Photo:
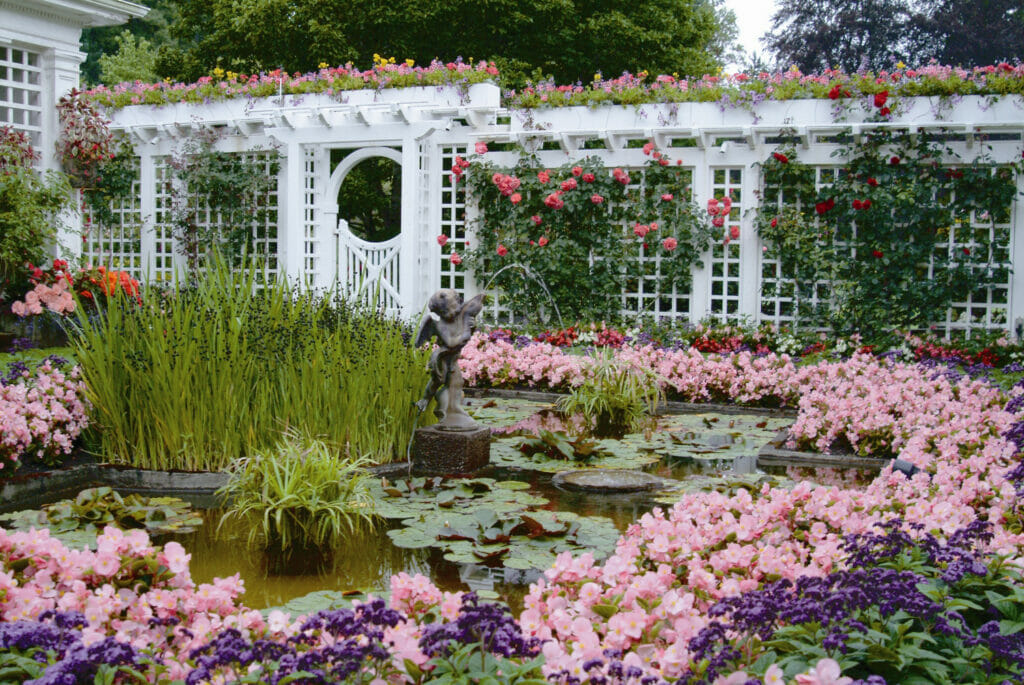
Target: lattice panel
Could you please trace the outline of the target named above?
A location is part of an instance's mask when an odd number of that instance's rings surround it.
[[[731,198],[733,204],[730,214],[726,217],[723,229],[723,241],[714,243],[712,247],[710,277],[710,302],[709,311],[712,316],[727,318],[737,318],[740,313],[740,279],[741,267],[740,260],[741,252],[739,239],[730,239],[726,244],[724,239],[734,227],[739,231],[742,214],[745,207],[742,190],[743,168],[712,168],[712,196],[721,199],[727,196]]]
[[[640,277],[634,281],[628,281],[624,289],[622,314],[627,317],[651,316],[658,320],[688,320],[690,313],[690,284],[664,287],[661,280],[661,264],[666,258],[658,243],[665,237],[655,230],[646,237],[646,246],[638,243],[635,256],[639,266]],[[692,198],[692,187],[693,169],[687,169],[682,173],[681,186],[672,190],[677,202],[689,202]],[[638,192],[645,192],[643,169],[630,169],[631,178],[639,179]],[[625,227],[627,241],[632,238],[632,226],[628,221]],[[636,195],[636,191],[631,191],[631,195]]]
[[[323,256],[327,247],[317,231],[317,186],[316,181],[318,173],[328,173],[328,169],[320,169],[324,155],[318,155],[314,146],[303,146],[303,273],[306,284],[311,285],[322,281]]]
[[[782,273],[782,266],[777,256],[773,254],[773,246],[762,241],[758,241],[762,251],[760,272],[761,276],[759,317],[760,321],[771,321],[777,324],[792,323],[797,319],[800,313],[800,299],[797,292],[797,283],[787,274]],[[831,289],[829,283],[818,282],[811,285],[809,291],[804,293],[803,301],[805,309],[814,311],[828,303],[831,297]],[[799,206],[799,200],[788,195],[785,188],[774,186],[769,186],[764,189],[763,206],[773,206],[781,209],[786,206]],[[815,190],[820,190],[833,184],[841,171],[837,167],[814,167],[810,170],[814,175]]]
[[[165,282],[173,280],[175,268],[175,243],[173,235],[173,172],[167,157],[154,158],[155,182],[154,193],[153,250],[152,260],[150,266],[150,280]]]
[[[38,147],[42,132],[42,70],[39,53],[17,48],[0,46],[0,126],[9,126],[17,130],[27,132],[31,137],[34,145]]]
[[[461,146],[444,146],[441,150],[442,159],[441,212],[440,233],[446,235],[449,240],[442,249],[441,266],[441,288],[450,288],[465,294],[466,278],[464,266],[453,264],[451,260],[451,254],[465,255],[467,242],[465,215],[466,207],[465,181],[456,183],[453,178],[451,172],[456,156],[466,157],[468,148]]]
[[[126,271],[138,280],[146,273],[141,241],[142,222],[141,205],[141,184],[139,178],[139,161],[137,157],[134,161],[135,179],[132,184],[132,192],[131,197],[111,200],[110,209],[116,219],[108,224],[100,224],[91,211],[85,211],[84,218],[82,256],[85,263],[95,265],[103,265],[111,269]]]
[[[954,260],[968,249],[976,259],[980,250],[985,250],[988,266],[983,273],[979,273],[978,281],[994,284],[987,287],[979,287],[965,294],[962,300],[953,302],[947,311],[945,320],[934,323],[947,338],[970,338],[972,331],[1008,329],[1010,278],[1010,262],[1011,208],[1007,206],[980,213],[972,212],[968,219],[954,222],[950,230],[948,242],[938,248],[947,252],[949,259]]]

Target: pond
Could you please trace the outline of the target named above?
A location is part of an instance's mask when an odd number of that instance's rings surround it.
[[[191,555],[191,573],[197,584],[238,573],[245,583],[244,603],[254,608],[284,607],[302,613],[339,601],[347,593],[387,592],[391,576],[400,572],[426,575],[444,590],[475,590],[485,596],[500,597],[517,609],[527,588],[561,552],[591,553],[600,560],[612,553],[617,539],[633,522],[656,506],[669,506],[687,491],[715,489],[729,494],[740,488],[759,488],[765,483],[786,488],[798,479],[851,485],[872,477],[841,469],[757,468],[757,451],[791,422],[792,418],[753,414],[688,413],[658,416],[644,431],[617,439],[593,440],[593,454],[580,462],[525,454],[517,447],[528,437],[547,431],[562,431],[580,421],[562,419],[544,402],[504,398],[471,400],[469,409],[478,422],[492,428],[491,465],[465,478],[409,478],[403,473],[372,480],[371,490],[381,523],[346,539],[330,558],[302,552],[284,558],[248,546],[249,525],[234,518],[219,526],[223,511],[212,496],[193,498],[192,504],[201,509],[202,524],[193,530],[157,537],[158,543],[177,539]],[[655,475],[661,483],[651,491],[611,494],[563,489],[554,485],[553,476],[580,469],[624,469]]]

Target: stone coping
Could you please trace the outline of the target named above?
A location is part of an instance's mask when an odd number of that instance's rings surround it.
[[[781,466],[826,467],[869,469],[879,471],[892,462],[889,458],[866,457],[850,453],[839,453],[835,454],[793,450],[787,449],[783,446],[788,438],[788,430],[784,429],[777,434],[775,438],[759,450],[757,458],[757,466]]]
[[[715,412],[723,414],[749,414],[777,417],[796,417],[797,411],[791,408],[772,408],[712,403],[695,403],[676,401],[668,401],[660,404],[657,411],[661,414],[710,413]],[[553,403],[567,394],[548,391],[525,389],[479,388],[464,388],[465,397],[479,398],[490,397],[518,399]]]

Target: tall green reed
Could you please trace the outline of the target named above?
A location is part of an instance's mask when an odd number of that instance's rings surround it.
[[[284,279],[268,282],[257,269],[235,270],[217,260],[193,283],[177,282],[167,290],[147,289],[141,306],[125,298],[113,298],[98,314],[80,314],[71,340],[84,377],[103,456],[114,463],[154,469],[221,470],[233,460],[274,447],[288,429],[317,436],[342,454],[366,457],[381,464],[402,457],[415,422],[411,404],[427,383],[426,353],[407,347],[408,330],[397,320],[337,296],[322,296],[303,288],[292,288]]]

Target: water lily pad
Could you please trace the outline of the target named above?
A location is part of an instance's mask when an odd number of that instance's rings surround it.
[[[504,428],[537,414],[542,411],[551,409],[553,405],[549,403],[520,399],[508,398],[487,398],[483,399],[470,400],[470,404],[466,408],[467,412],[479,423],[492,428]]]
[[[771,417],[744,415],[727,415],[710,413],[673,415],[661,417],[658,431],[653,434],[648,442],[651,448],[662,454],[672,457],[687,457],[697,459],[730,459],[738,456],[755,454],[777,434],[779,430],[790,424],[792,420],[782,417]]]
[[[625,440],[605,439],[597,441],[598,448],[603,454],[582,462],[548,458],[538,454],[532,455],[523,454],[517,447],[521,439],[516,437],[492,439],[490,460],[493,465],[516,469],[555,473],[587,468],[637,469],[658,461],[662,457],[652,451],[642,451],[642,436],[627,435]]]
[[[36,510],[26,510],[0,515],[0,520],[7,529],[49,528],[52,536],[71,548],[96,547],[96,537],[108,524],[123,529],[143,529],[152,535],[191,532],[203,524],[203,518],[182,499],[171,497],[146,497],[137,494],[121,495],[108,486],[82,490],[76,498],[61,500]]]
[[[454,510],[461,512],[471,512],[478,509],[488,509],[501,513],[521,511],[527,508],[547,504],[547,499],[528,493],[529,484],[515,481],[497,481],[491,478],[438,478],[397,479],[393,481],[382,479],[371,484],[370,491],[376,505],[375,514],[388,519],[406,519],[425,513]]]

